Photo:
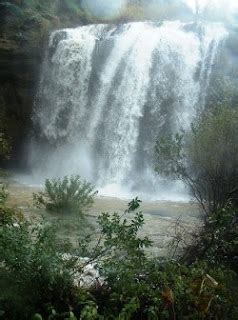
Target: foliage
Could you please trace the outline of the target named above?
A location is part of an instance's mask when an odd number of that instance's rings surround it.
[[[175,137],[166,137],[157,142],[156,149],[158,158],[156,172],[184,181],[190,188],[194,196],[202,205],[206,213],[214,212],[223,208],[229,203],[236,205],[238,194],[238,129],[237,125],[238,117],[238,110],[227,107],[223,107],[213,112],[206,112],[201,115],[196,124],[194,124],[189,132],[175,135]]]
[[[208,261],[212,265],[225,265],[233,269],[238,273],[238,262],[237,258],[238,246],[238,218],[237,209],[231,208],[225,208],[227,209],[222,209],[210,215],[205,226],[193,239],[193,243],[186,248],[183,260],[188,261],[200,260],[202,259]]]
[[[110,314],[115,314],[114,319],[171,319],[175,318],[182,319],[200,319],[209,318],[216,314],[218,319],[222,319],[226,315],[235,313],[237,317],[237,310],[232,305],[234,301],[231,293],[226,286],[230,286],[236,277],[232,272],[218,267],[211,268],[207,262],[201,262],[188,266],[175,261],[168,261],[161,259],[154,259],[145,254],[143,249],[151,245],[149,239],[134,238],[138,232],[143,223],[143,218],[138,213],[129,225],[118,220],[118,216],[114,215],[111,219],[104,215],[100,217],[100,223],[105,240],[103,248],[107,254],[102,258],[102,271],[110,290],[106,292],[102,298],[97,300],[104,303],[98,305],[99,312],[103,314],[106,319],[110,319]]]
[[[23,222],[24,220],[24,216],[21,211],[15,209],[9,208],[5,206],[0,204],[0,226],[5,225],[11,225],[15,224],[18,225],[18,224]]]
[[[92,15],[87,6],[87,1],[81,0],[10,0],[12,1],[7,1],[2,4],[5,8],[5,9],[16,17],[21,17],[25,11],[31,10],[33,16],[37,13],[43,16],[46,15],[54,15],[58,17],[61,24],[67,27],[81,23],[89,23],[93,22],[96,23],[101,21],[105,22],[116,23],[132,21],[142,21],[150,19],[156,19],[156,21],[178,17],[182,11],[186,10],[186,5],[178,1],[173,0],[165,3],[164,1],[156,1],[156,3],[143,1],[128,0],[123,7],[114,18],[108,20],[108,18],[100,19]]]
[[[129,225],[123,219],[120,223],[118,215],[113,215],[111,219],[105,214],[100,216],[99,223],[102,229],[102,233],[105,237],[103,249],[107,252],[102,261],[102,271],[110,290],[107,296],[98,301],[103,301],[103,305],[99,305],[99,311],[103,313],[106,319],[110,319],[110,314],[113,313],[116,319],[172,319],[176,318],[181,319],[204,319],[204,317],[210,318],[213,314],[217,314],[217,319],[221,319],[230,312],[229,307],[235,313],[234,308],[229,305],[233,300],[230,292],[227,292],[226,285],[230,285],[235,277],[233,273],[218,267],[212,268],[205,262],[195,263],[190,266],[174,261],[150,258],[145,252],[143,248],[147,248],[152,244],[148,238],[138,238],[137,234],[139,230],[143,225],[143,216],[138,212]],[[228,308],[223,304],[225,300]]]
[[[77,320],[77,319],[74,315],[74,313],[70,311],[68,312],[58,313],[53,309],[51,312],[51,313],[48,318],[50,320],[58,319],[71,320]],[[32,318],[32,320],[43,320],[42,316],[39,314],[35,314]]]
[[[136,198],[130,202],[128,208],[122,216],[116,213],[111,216],[105,212],[98,217],[100,233],[98,240],[95,246],[91,248],[86,238],[88,259],[87,263],[97,262],[101,269],[101,273],[105,279],[104,284],[86,290],[75,286],[73,269],[77,269],[75,259],[66,260],[62,258],[64,252],[82,252],[83,241],[79,243],[79,248],[72,248],[68,243],[64,244],[59,242],[56,236],[56,226],[50,225],[44,221],[36,227],[24,221],[17,225],[4,223],[0,227],[0,283],[2,290],[0,294],[0,308],[5,319],[38,319],[82,319],[86,320],[97,319],[113,320],[146,319],[159,319],[164,320],[175,319],[237,319],[238,310],[236,306],[238,281],[236,274],[224,268],[220,262],[210,265],[209,261],[201,260],[190,265],[180,262],[151,257],[145,249],[149,249],[152,243],[148,238],[139,236],[140,230],[143,226],[144,220],[141,212],[133,212],[139,208],[140,200]],[[211,220],[211,224],[221,222]],[[132,212],[134,217],[128,217]]]
[[[83,10],[79,0],[22,0],[17,1],[13,0],[2,4],[4,9],[6,10],[6,15],[10,14],[10,21],[12,14],[16,20],[20,17],[20,21],[14,21],[19,23],[24,18],[25,14],[31,12],[31,16],[37,16],[41,19],[45,17],[53,22],[54,18],[57,16],[61,23],[67,22],[68,26],[73,24],[72,22],[76,23],[83,22],[87,22],[88,16]]]
[[[183,148],[184,146],[184,137],[182,133],[180,134],[178,133],[174,136],[169,136],[160,138],[157,142],[156,146],[156,150],[158,155],[158,159],[156,169],[157,172],[166,176],[171,176],[176,179],[180,179],[182,180],[186,179],[186,164],[184,160],[185,156]]]
[[[68,301],[74,301],[72,297],[75,296],[72,276],[69,269],[68,262],[63,260],[61,252],[64,246],[60,246],[55,235],[55,227],[43,223],[34,228],[24,221],[23,223],[16,225],[3,224],[0,229],[0,250],[1,254],[0,263],[0,280],[2,289],[0,293],[0,302],[5,313],[6,319],[30,319],[36,310],[40,310],[43,314],[47,314],[52,305],[63,311],[68,309]]]
[[[94,188],[91,184],[81,180],[79,175],[69,177],[65,176],[64,178],[47,179],[45,183],[45,192],[34,193],[33,197],[36,207],[40,208],[42,206],[46,208],[46,210],[57,212],[64,212],[68,213],[77,212],[82,215],[83,211],[89,209],[92,205],[94,201],[94,198],[97,193]]]
[[[216,108],[201,115],[197,123],[193,125],[190,131],[186,133],[178,134],[176,136],[163,139],[157,142],[157,147],[158,161],[157,172],[184,181],[190,188],[193,194],[202,206],[206,215],[205,223],[204,227],[195,234],[193,238],[193,243],[186,248],[183,257],[183,261],[189,263],[199,260],[205,260],[211,265],[225,265],[234,270],[238,271],[237,258],[238,243],[237,214],[238,180],[238,130],[237,126],[238,116],[238,110],[223,106],[223,108]]]
[[[103,315],[104,319],[170,319],[176,318],[181,319],[209,319],[216,315],[218,319],[228,318],[235,319],[238,311],[235,307],[235,299],[229,289],[237,279],[235,274],[223,268],[220,263],[211,267],[208,260],[196,262],[189,266],[185,263],[152,258],[143,250],[150,247],[153,243],[147,238],[138,237],[138,233],[144,222],[142,213],[138,212],[130,222],[117,214],[112,215],[102,214],[99,218],[99,224],[101,231],[101,236],[97,246],[90,256],[101,263],[101,271],[108,286],[96,293],[98,312]],[[136,198],[130,202],[129,207],[124,213],[127,214],[139,208],[140,201]]]

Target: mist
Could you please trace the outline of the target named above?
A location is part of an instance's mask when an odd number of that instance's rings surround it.
[[[107,19],[114,18],[126,7],[127,1],[128,0],[119,0],[115,1],[107,0],[96,0],[98,1],[92,0],[82,0],[82,5],[84,9],[89,11],[89,13],[95,17],[103,19]]]
[[[100,20],[130,21],[131,20],[135,21],[140,20],[182,20],[187,21],[198,20],[221,21],[237,26],[238,24],[238,3],[234,0],[210,0],[212,1],[204,0],[119,0],[115,1],[105,0],[99,0],[95,2],[94,0],[83,0],[82,3],[83,8],[92,16]]]

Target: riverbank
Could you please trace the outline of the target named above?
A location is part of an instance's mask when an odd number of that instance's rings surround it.
[[[43,216],[46,220],[60,222],[59,236],[64,239],[66,238],[76,244],[78,237],[84,233],[93,233],[97,234],[97,218],[100,213],[105,212],[113,213],[117,212],[123,215],[127,207],[128,200],[123,199],[99,196],[95,198],[95,202],[91,209],[86,214],[86,219],[84,223],[77,215],[65,215],[54,213],[50,213],[46,211],[34,208],[32,194],[41,190],[39,187],[34,187],[21,184],[11,179],[8,186],[9,194],[7,205],[22,210],[27,219],[36,224]],[[145,224],[141,232],[144,236],[148,236],[154,243],[152,253],[162,255],[168,252],[169,245],[178,232],[183,233],[185,239],[189,240],[189,234],[201,225],[201,221],[200,212],[197,204],[190,202],[154,201],[146,201],[141,204],[140,210],[144,213]],[[131,219],[134,215],[126,213],[124,218]]]

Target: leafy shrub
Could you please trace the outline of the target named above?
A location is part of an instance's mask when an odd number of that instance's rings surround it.
[[[0,204],[0,226],[5,225],[11,225],[21,223],[24,221],[24,216],[21,211],[15,209],[9,208]]]
[[[60,313],[60,314],[58,313],[53,309],[51,313],[48,318],[50,320],[62,319],[67,320],[77,320],[77,319],[71,311],[67,312]],[[42,316],[39,314],[35,314],[32,318],[32,320],[43,320]]]
[[[160,139],[157,143],[156,149],[158,158],[156,171],[160,174],[181,180],[187,184],[195,197],[200,203],[207,214],[223,209],[228,203],[236,206],[238,202],[238,129],[237,125],[238,121],[238,110],[224,106],[221,108],[217,108],[214,112],[210,111],[203,113],[192,127],[189,132],[178,134]]]
[[[185,249],[184,259],[185,261],[204,260],[209,262],[209,264],[216,265],[225,265],[233,269],[238,273],[238,262],[237,258],[238,246],[238,218],[237,209],[231,208],[226,208],[216,212],[210,215],[204,228],[196,235],[195,235],[193,243]]]
[[[237,109],[223,106],[202,114],[196,123],[192,126],[191,131],[160,140],[157,144],[158,162],[157,171],[162,174],[184,181],[190,188],[194,196],[202,206],[206,214],[204,227],[194,237],[193,244],[185,248],[185,252],[183,260],[190,263],[199,260],[204,260],[214,265],[218,265],[222,264],[237,271],[238,267],[237,259],[238,241],[237,221],[238,189],[238,126],[237,128],[238,114]]]
[[[191,264],[151,257],[145,250],[153,244],[148,238],[139,236],[140,230],[144,223],[142,212],[135,213],[132,219],[125,215],[139,209],[140,200],[134,198],[123,215],[102,213],[98,218],[100,233],[97,243],[93,248],[89,244],[88,239],[79,243],[81,247],[73,249],[69,244],[64,245],[57,240],[55,227],[44,222],[36,227],[25,222],[16,227],[6,224],[0,227],[0,283],[1,287],[0,298],[0,308],[5,319],[29,319],[34,315],[34,319],[77,319],[88,320],[97,319],[114,320],[159,319],[164,320],[175,319],[225,319],[234,320],[238,318],[237,297],[237,287],[238,279],[236,274],[220,265],[210,265],[209,261],[197,261]],[[62,258],[64,252],[81,252],[85,243],[89,262],[96,261],[100,267],[105,280],[104,285],[85,290],[74,285],[72,270],[76,268],[74,258],[69,261]]]
[[[98,307],[98,313],[106,319],[178,319],[211,319],[215,314],[219,320],[227,316],[234,320],[238,314],[238,310],[234,307],[235,299],[229,289],[237,278],[235,274],[219,265],[210,266],[207,261],[196,262],[190,265],[160,258],[153,258],[144,250],[153,244],[147,237],[143,238],[137,236],[144,223],[142,212],[137,212],[131,221],[116,213],[111,216],[106,213],[100,215],[98,220],[101,231],[100,240],[97,245],[97,250],[93,251],[90,256],[100,261],[101,271],[105,279],[107,286],[94,293]],[[135,199],[130,204],[126,214],[139,208],[139,200]]]
[[[47,179],[45,183],[45,192],[33,193],[33,198],[35,205],[39,208],[43,206],[47,210],[57,212],[69,212],[67,213],[77,212],[82,215],[83,211],[90,208],[94,202],[94,198],[97,193],[94,188],[91,184],[81,180],[79,175],[68,177],[66,176],[62,179]]]
[[[42,312],[44,316],[48,311],[53,306],[59,310],[63,311],[68,309],[67,301],[74,301],[73,297],[76,297],[74,290],[73,282],[67,262],[63,260],[61,253],[62,245],[60,246],[55,234],[55,227],[43,223],[35,227],[30,226],[26,221],[16,226],[11,226],[4,224],[0,229],[0,250],[1,254],[0,261],[0,282],[1,286],[0,299],[0,303],[5,313],[6,319],[30,319],[33,314],[38,310]]]

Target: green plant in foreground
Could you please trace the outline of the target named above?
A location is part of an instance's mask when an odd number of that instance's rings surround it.
[[[237,258],[238,246],[238,216],[237,209],[228,207],[211,214],[210,215],[206,224],[202,230],[198,234],[194,236],[193,242],[188,246],[185,249],[183,260],[186,261],[204,260],[209,262],[210,265],[226,265],[230,267],[237,272],[238,270],[238,262]]]
[[[83,243],[79,241],[79,248],[58,240],[55,227],[45,221],[33,226],[26,222],[20,223],[16,226],[10,223],[0,225],[0,319],[9,320],[41,319],[102,320],[166,320],[175,319],[200,320],[211,319],[218,320],[223,319],[236,320],[238,316],[238,310],[236,306],[238,281],[237,274],[221,264],[210,264],[209,259],[188,263],[151,256],[145,249],[150,247],[152,243],[148,238],[139,234],[144,224],[143,214],[139,212],[131,213],[139,208],[140,201],[136,198],[130,202],[128,208],[123,215],[102,213],[98,219],[100,233],[97,240],[94,233],[94,245],[88,241],[87,255],[82,254],[81,248]],[[92,287],[84,288],[74,282],[78,269],[77,261],[82,257],[86,257],[85,264],[97,263],[100,269],[100,274],[105,282]],[[227,214],[220,218],[231,221],[234,215]],[[211,219],[211,224],[217,224],[220,229],[220,221]],[[62,257],[65,253],[72,257],[68,261]]]
[[[90,208],[94,202],[94,197],[96,196],[97,192],[91,184],[81,180],[79,175],[73,176],[73,175],[69,177],[65,176],[64,178],[47,179],[45,183],[45,192],[33,193],[33,198],[35,206],[39,208],[44,207],[49,211],[57,212],[61,212],[72,213],[77,212],[82,215],[83,211]]]
[[[56,236],[56,226],[50,225],[44,221],[36,226],[32,226],[28,222],[24,221],[18,224],[6,224],[0,225],[0,288],[0,310],[4,310],[5,314],[5,319],[31,319],[31,316],[37,312],[42,313],[43,319],[52,305],[60,312],[68,310],[68,300],[75,305],[77,300],[77,292],[74,287],[71,268],[71,264],[63,259],[64,245],[60,243]]]
[[[51,314],[48,318],[48,320],[64,319],[65,320],[77,320],[77,318],[75,317],[73,312],[66,312],[58,314],[54,309]],[[32,320],[43,320],[43,318],[40,314],[36,313],[33,317]]]
[[[14,209],[10,208],[0,204],[0,226],[7,225],[13,225],[14,223],[18,224],[24,222],[24,216],[21,211]]]

